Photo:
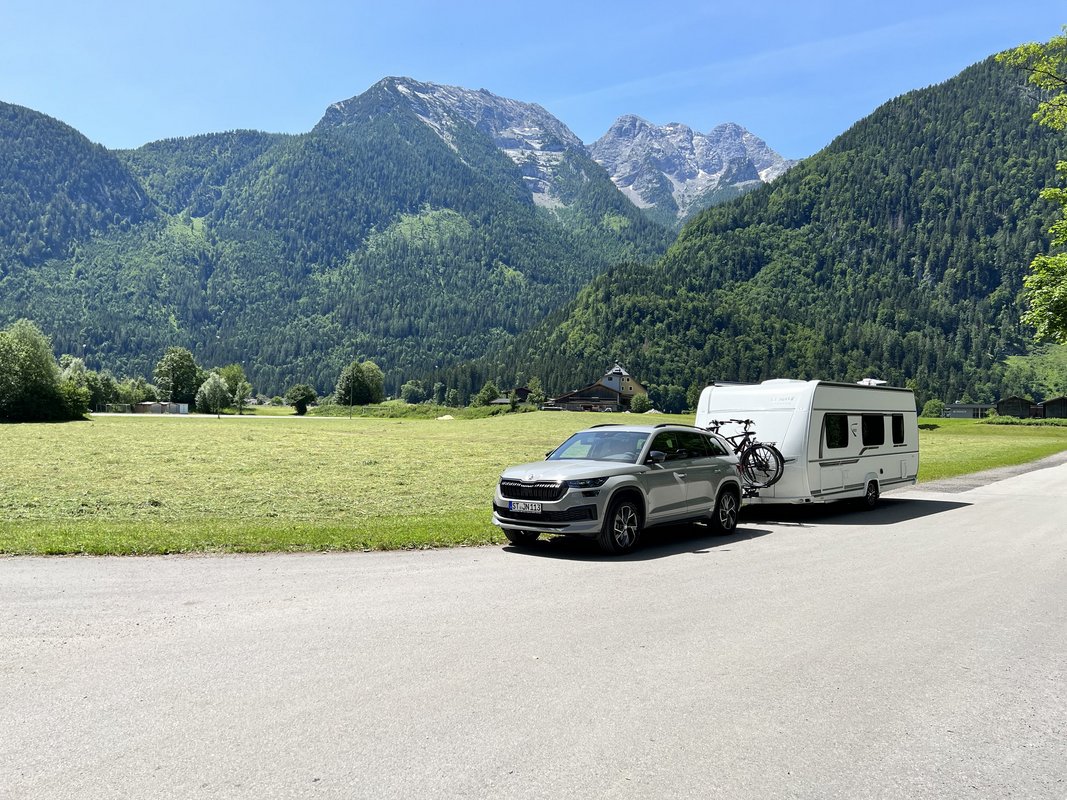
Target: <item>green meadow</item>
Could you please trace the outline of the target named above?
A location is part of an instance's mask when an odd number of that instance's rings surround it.
[[[102,416],[83,423],[0,425],[0,552],[23,554],[120,554],[389,549],[490,544],[503,541],[489,520],[492,494],[500,471],[507,465],[539,459],[572,432],[616,416],[541,412],[472,419],[388,419],[369,417],[212,417]],[[968,420],[921,421],[934,424],[921,432],[921,481],[1029,461],[1067,449],[1067,428],[982,425]],[[693,418],[661,416],[656,421],[691,422]]]

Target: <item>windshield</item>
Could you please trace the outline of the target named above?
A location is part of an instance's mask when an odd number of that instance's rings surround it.
[[[649,436],[648,432],[608,430],[592,430],[579,432],[571,437],[548,456],[549,460],[599,460],[629,463],[636,463],[643,447]]]

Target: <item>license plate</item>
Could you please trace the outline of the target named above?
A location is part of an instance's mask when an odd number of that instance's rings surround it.
[[[518,501],[509,501],[509,510],[521,513],[541,513],[542,509],[542,505],[540,502]]]

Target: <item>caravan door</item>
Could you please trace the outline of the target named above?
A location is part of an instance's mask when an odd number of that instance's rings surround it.
[[[862,416],[829,412],[824,415],[822,423],[818,465],[818,480],[813,482],[813,490],[818,487],[822,495],[830,495],[856,488],[855,484],[862,483],[862,476],[858,475],[860,454],[862,448],[861,431]]]

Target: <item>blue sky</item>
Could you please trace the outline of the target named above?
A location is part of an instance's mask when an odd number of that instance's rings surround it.
[[[478,89],[545,106],[586,142],[593,142],[622,114],[635,113],[655,123],[681,122],[703,131],[728,120],[742,124],[788,158],[809,156],[885,101],[904,92],[942,81],[991,54],[1026,41],[1049,39],[1067,22],[1067,0],[858,1],[651,2],[419,2],[192,0],[177,4],[122,0],[4,0],[0,7],[0,100],[27,106],[58,118],[109,148],[135,147],[151,140],[241,128],[293,133],[310,130],[329,104],[361,93],[382,77],[396,75]]]

